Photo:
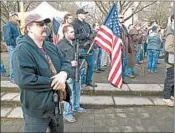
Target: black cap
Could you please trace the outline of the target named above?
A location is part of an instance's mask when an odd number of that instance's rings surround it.
[[[87,14],[89,12],[85,12],[84,9],[78,9],[76,13],[77,14]]]

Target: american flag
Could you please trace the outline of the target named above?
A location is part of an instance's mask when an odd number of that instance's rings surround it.
[[[97,33],[96,37],[94,39],[94,43],[95,43],[105,50],[105,51],[109,53],[111,58],[110,67],[110,73],[109,71],[108,81],[113,85],[119,88],[122,88],[122,65],[121,50],[122,40],[118,37],[120,36],[120,32],[119,25],[117,8],[115,4],[114,3],[108,14],[106,17],[104,24],[102,25]]]
[[[56,45],[58,43],[59,39],[59,34],[58,33],[60,25],[58,21],[54,18],[53,19],[53,26],[52,24],[53,30],[53,44]]]

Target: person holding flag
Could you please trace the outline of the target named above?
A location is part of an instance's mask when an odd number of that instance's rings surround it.
[[[122,53],[121,48],[123,44],[121,39],[120,38],[120,28],[118,18],[118,12],[115,3],[114,3],[107,16],[106,17],[106,18],[103,25],[102,25],[97,33],[96,37],[94,39],[94,43],[98,45],[106,51],[107,51],[110,56],[111,60],[110,66],[111,64],[111,66],[108,78],[109,82],[113,85],[119,88],[122,88]]]
[[[130,44],[131,40],[129,39],[131,39],[129,35],[128,31],[125,25],[124,24],[124,17],[121,13],[119,16],[119,20],[120,24],[119,22],[120,30],[120,38],[121,38],[123,43],[122,48],[122,75],[123,83],[127,83],[125,79],[126,79],[127,69],[128,65],[128,61],[129,59],[130,61],[130,57],[128,60],[128,54],[129,52],[131,55],[132,51]]]

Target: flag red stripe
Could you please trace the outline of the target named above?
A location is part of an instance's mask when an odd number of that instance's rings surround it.
[[[111,61],[112,59],[111,63],[112,67],[116,59],[115,57],[118,57],[119,51],[121,49],[117,49],[116,53],[112,53],[112,55],[115,54],[115,55],[116,56],[112,57]],[[114,45],[113,50],[114,50],[115,47],[118,47],[116,46],[117,42],[117,39],[115,37],[114,41]],[[111,51],[113,52],[115,51],[113,51]]]
[[[112,66],[110,72],[111,73],[112,73],[112,75],[110,73],[109,77],[110,75],[112,76],[110,77],[109,78],[110,83],[111,81],[113,85],[113,82],[115,82],[115,85],[119,85],[118,86],[120,89],[122,85],[120,85],[120,82],[122,82],[121,79],[122,81],[121,72],[119,75],[118,72],[119,70],[121,71],[123,71],[119,69],[122,69],[121,67],[122,65],[121,60],[122,59],[118,57],[121,56],[121,45],[119,41],[120,41],[119,39],[115,37],[114,42],[115,45],[114,46],[113,50],[114,50],[116,46],[118,48],[116,52],[115,51],[111,51],[116,53],[112,53],[115,54],[113,58],[112,57],[111,66]],[[118,61],[117,63],[117,67],[116,64],[113,64],[117,62],[116,61]],[[117,60],[117,56],[119,59],[120,60]],[[113,80],[117,80],[115,81]],[[120,46],[117,46],[118,45]],[[114,67],[116,68],[113,68]],[[117,76],[119,77],[116,77]]]
[[[111,51],[103,45],[97,40],[94,40],[94,43],[98,45],[108,53],[111,54]]]
[[[120,46],[118,46],[119,47],[118,48],[114,56],[113,58],[112,56],[112,61],[111,65],[115,65],[114,64],[116,60],[119,55],[121,48]],[[115,39],[115,42],[117,45],[117,43],[118,39]],[[122,44],[118,44],[119,45],[121,45]],[[114,46],[116,47],[118,47],[116,46]]]
[[[106,51],[111,55],[112,55],[110,72],[109,74],[108,81],[119,88],[123,87],[122,86],[122,69],[121,52],[121,46],[120,39],[116,36],[112,34],[108,31],[107,27],[103,25],[100,29],[96,36],[94,40],[94,44],[95,43],[105,50]],[[109,40],[107,39],[108,37],[109,39]],[[111,38],[111,42],[110,40]]]
[[[120,78],[115,76],[119,75],[118,76],[122,74],[117,72],[120,71],[118,72],[122,72],[122,64],[120,59],[117,63],[117,64],[118,65],[112,66],[116,68],[114,69],[109,73],[112,73],[111,77],[110,77],[112,81],[115,80],[116,80],[116,81],[120,79]],[[120,56],[120,55],[119,54],[119,56]]]
[[[59,35],[55,35],[53,32],[53,44],[56,45],[58,43],[59,39]]]
[[[115,70],[112,72],[112,76],[108,78],[111,78],[108,80],[112,81],[115,77],[116,73],[117,73],[120,66],[120,63],[118,63],[116,67],[115,66]],[[112,70],[112,67],[111,68]]]
[[[104,38],[102,35],[98,34],[97,33],[96,37],[101,39],[104,43],[106,43],[107,46],[108,44],[111,48],[112,46],[111,42]]]
[[[120,74],[117,80],[114,85],[117,86],[119,87],[117,88],[122,88],[122,83],[120,87],[119,85],[120,81],[123,82],[121,81],[122,79],[122,75]],[[111,82],[113,82],[112,80]]]
[[[108,37],[112,39],[113,37],[113,35],[105,30],[102,26],[99,30],[100,31],[107,35]],[[98,35],[98,32],[97,33]]]

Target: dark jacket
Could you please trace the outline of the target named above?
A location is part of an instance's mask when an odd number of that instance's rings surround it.
[[[70,62],[74,60],[75,58],[75,41],[72,42],[72,45],[64,36],[64,38],[60,40],[58,44],[56,46],[57,48],[62,50],[66,55],[66,56],[69,60]],[[72,67],[72,72],[74,73],[71,74],[71,78],[75,79],[74,78],[74,75],[75,69],[76,68]]]
[[[96,44],[94,44],[93,46],[93,50],[94,49],[100,48],[100,46]],[[94,39],[98,31],[94,30],[93,29],[94,38],[92,39]]]
[[[132,53],[128,53],[128,67],[130,68],[134,67],[136,61],[135,60],[136,53],[136,49],[138,42],[138,30],[136,28],[132,28],[129,32],[130,38],[130,44]]]
[[[120,37],[123,43],[121,50],[122,48],[122,56],[126,56],[129,54],[127,53],[132,53],[131,45],[130,44],[130,40],[131,42],[130,37],[128,31],[125,25],[123,24],[121,24],[120,27]]]
[[[54,105],[53,98],[53,91],[51,87],[52,78],[52,73],[49,66],[48,62],[42,52],[30,37],[26,35],[22,36],[17,37],[17,47],[16,47],[14,52],[12,61],[12,65],[15,71],[14,72],[14,78],[15,82],[19,87],[21,91],[21,95],[20,98],[22,105],[23,112],[24,112],[30,116],[37,117],[43,117],[43,116],[46,112],[50,112],[54,111],[55,103]],[[54,65],[57,72],[64,71],[68,72],[67,73],[69,78],[71,71],[71,65],[69,61],[65,58],[65,54],[55,47],[52,43],[45,41],[44,40],[43,47],[46,52],[48,56],[49,55]]]
[[[92,31],[91,27],[87,22],[78,20],[79,19],[75,19],[72,24],[74,28],[75,34],[75,39],[79,41],[80,45],[80,49],[83,48],[87,49],[87,51],[92,43],[92,41],[94,37],[94,35]]]
[[[8,23],[3,26],[3,30],[4,40],[6,42],[7,46],[14,46],[15,48],[16,44],[16,39],[20,34],[19,28],[17,27],[18,26],[9,21]]]

